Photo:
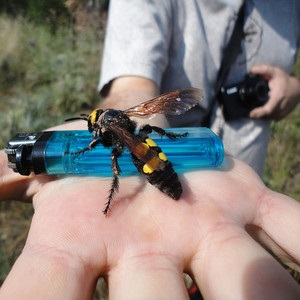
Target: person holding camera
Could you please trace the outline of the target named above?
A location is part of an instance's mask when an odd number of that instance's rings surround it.
[[[278,1],[238,0],[226,2],[217,0],[212,2],[208,1],[124,1],[110,0],[108,25],[106,34],[99,90],[105,98],[102,106],[124,109],[164,92],[191,86],[203,89],[205,97],[200,105],[181,117],[154,118],[155,125],[176,127],[187,126],[209,126],[222,137],[225,148],[229,153],[245,162],[254,168],[258,174],[262,175],[268,142],[271,119],[278,120],[287,115],[299,102],[300,94],[300,81],[290,74],[294,65],[299,47],[299,19],[300,5],[298,0]]]

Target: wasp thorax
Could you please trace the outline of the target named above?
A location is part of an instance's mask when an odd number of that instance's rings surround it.
[[[104,112],[103,117],[101,121],[101,126],[105,128],[112,124],[114,124],[122,128],[127,130],[132,133],[133,133],[136,127],[136,123],[127,116],[123,111],[119,110],[112,109],[108,109],[108,110]]]

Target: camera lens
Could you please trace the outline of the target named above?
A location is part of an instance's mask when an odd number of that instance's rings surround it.
[[[268,84],[264,82],[261,82],[257,84],[255,89],[256,95],[258,101],[264,103],[268,100],[268,95],[269,89]]]
[[[245,82],[243,86],[241,86],[239,92],[240,98],[244,103],[249,105],[249,107],[259,106],[262,105],[267,102],[268,98],[268,94],[269,90],[268,83],[260,78],[260,77],[256,75],[257,76],[250,76]]]

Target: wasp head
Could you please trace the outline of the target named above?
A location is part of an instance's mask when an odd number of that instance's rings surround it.
[[[90,132],[92,132],[98,129],[100,125],[99,119],[103,112],[103,110],[98,108],[91,112],[87,118],[88,126],[89,133]]]
[[[101,109],[96,109],[89,114],[90,115],[84,114],[80,114],[80,117],[76,117],[67,119],[65,121],[84,120],[88,122],[88,128],[89,132],[92,132],[97,130],[100,126],[100,124],[99,119],[103,112],[103,110]]]

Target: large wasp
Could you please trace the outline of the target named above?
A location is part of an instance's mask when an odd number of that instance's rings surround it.
[[[202,91],[195,88],[187,88],[163,94],[157,97],[125,110],[105,109],[97,108],[88,115],[84,114],[66,121],[80,119],[87,121],[88,129],[93,135],[93,139],[89,146],[75,153],[78,154],[90,150],[99,144],[112,148],[111,155],[113,179],[111,187],[103,213],[107,214],[112,200],[119,187],[119,176],[121,172],[118,162],[118,159],[123,152],[125,145],[130,152],[132,160],[138,171],[147,178],[150,183],[172,198],[178,200],[182,193],[182,187],[177,174],[174,170],[172,164],[156,143],[147,136],[153,131],[161,135],[173,139],[181,138],[189,133],[179,134],[168,132],[161,128],[147,124],[140,127],[138,133],[135,133],[138,124],[129,117],[149,117],[154,114],[181,115],[198,104],[203,97]]]

